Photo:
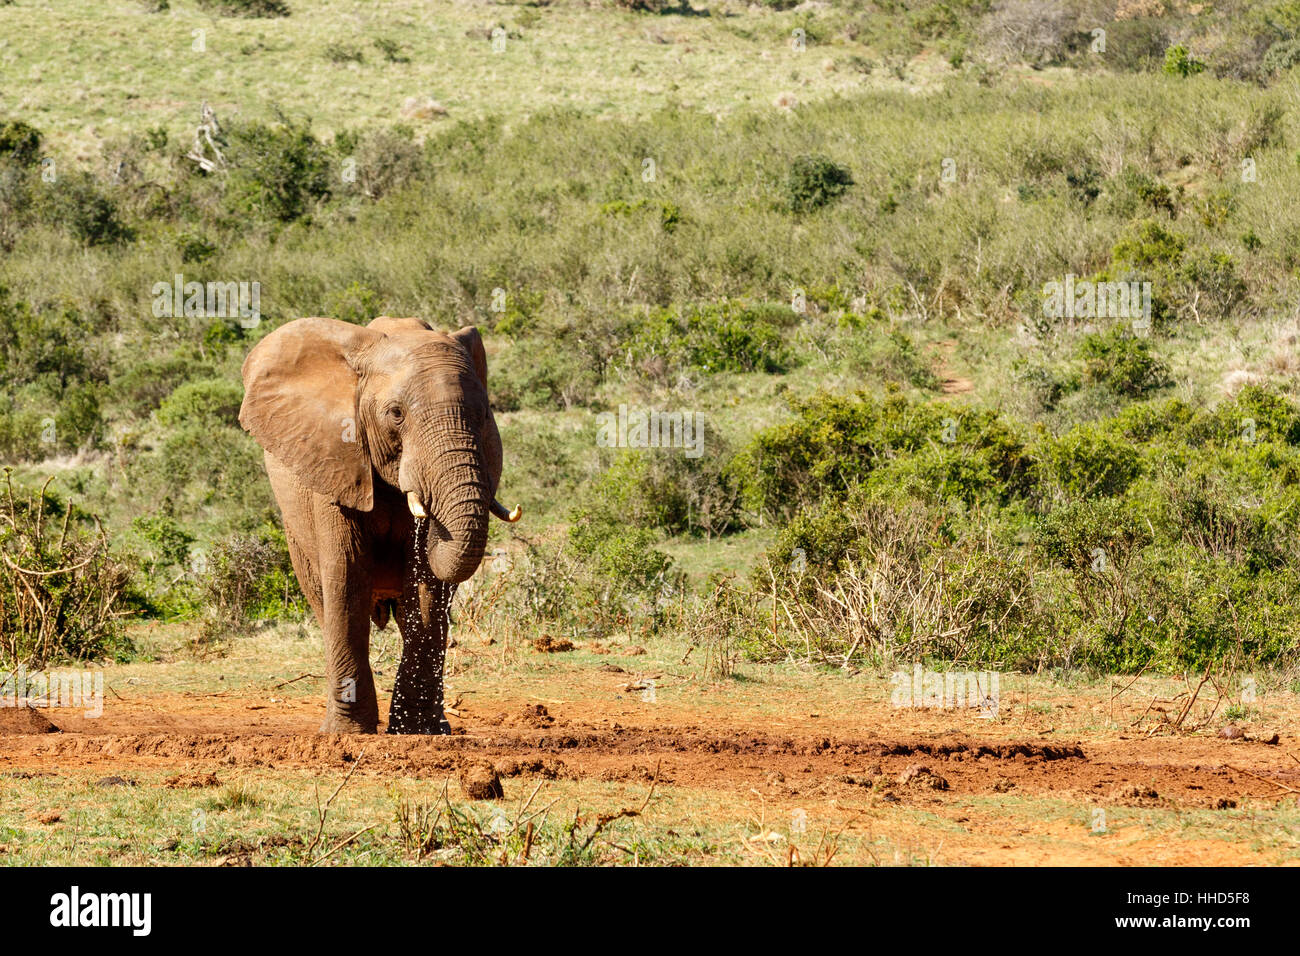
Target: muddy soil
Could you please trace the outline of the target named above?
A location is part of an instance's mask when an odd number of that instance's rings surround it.
[[[70,711],[0,711],[0,772],[131,774],[134,770],[167,770],[184,787],[195,774],[221,777],[245,767],[329,770],[347,766],[364,751],[366,772],[441,779],[490,764],[501,777],[645,782],[657,773],[662,784],[728,793],[764,792],[781,796],[844,798],[882,792],[894,799],[941,799],[981,794],[1043,795],[1124,805],[1222,809],[1248,798],[1274,802],[1295,796],[1286,789],[1300,790],[1297,740],[1283,736],[1277,743],[1244,737],[1116,735],[1064,740],[1011,725],[988,724],[977,733],[937,729],[918,712],[915,730],[896,719],[875,733],[868,713],[862,721],[829,720],[797,722],[781,727],[747,714],[734,717],[694,713],[682,707],[629,708],[616,702],[582,701],[541,704],[526,699],[477,700],[473,712],[461,710],[449,737],[316,734],[321,705],[314,700],[282,701],[269,707],[264,697],[174,694],[117,702],[97,720]],[[59,724],[56,732],[44,732],[49,717]]]

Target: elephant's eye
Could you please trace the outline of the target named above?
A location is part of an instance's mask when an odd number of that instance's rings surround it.
[[[404,415],[403,409],[399,406],[390,406],[387,413],[391,421],[396,424],[400,424],[402,422]]]

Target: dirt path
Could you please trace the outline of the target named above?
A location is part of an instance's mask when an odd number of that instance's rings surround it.
[[[940,381],[942,393],[946,396],[965,395],[974,391],[974,383],[968,378],[957,374],[951,369],[957,342],[949,340],[938,343],[938,359],[936,374]]]
[[[992,725],[975,733],[919,728],[909,734],[893,727],[877,735],[842,720],[794,722],[778,728],[749,714],[730,719],[666,706],[631,714],[627,705],[583,701],[548,705],[522,699],[483,701],[454,721],[449,737],[327,736],[314,733],[321,705],[315,700],[282,701],[270,707],[262,697],[170,695],[117,705],[98,720],[49,712],[62,726],[61,733],[0,735],[0,773],[97,771],[155,768],[285,767],[331,769],[345,764],[365,747],[367,769],[416,777],[445,775],[469,759],[490,759],[504,776],[535,776],[570,779],[645,780],[657,765],[663,784],[742,793],[774,785],[783,796],[843,797],[891,787],[904,777],[903,794],[920,787],[930,796],[1005,793],[1105,799],[1109,804],[1216,809],[1245,799],[1280,800],[1300,788],[1296,741],[1230,740],[1212,736],[1096,739],[1047,739],[1042,732]]]

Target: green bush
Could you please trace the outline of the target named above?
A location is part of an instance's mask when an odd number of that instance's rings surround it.
[[[1074,574],[1105,574],[1110,568],[1126,569],[1141,548],[1150,543],[1151,538],[1144,523],[1130,504],[1116,498],[1102,498],[1094,500],[1075,501],[1053,510],[1042,518],[1035,531],[1034,545],[1047,560],[1057,563]]]
[[[328,152],[311,132],[308,124],[295,122],[283,117],[277,124],[265,124],[260,122],[233,124],[229,131],[230,146],[226,155],[231,167],[226,187],[226,199],[234,212],[247,213],[273,221],[290,222],[306,215],[315,203],[328,197],[332,191]]]
[[[1116,243],[1111,252],[1115,262],[1132,266],[1139,269],[1169,269],[1179,264],[1187,247],[1187,237],[1167,229],[1157,221],[1145,220],[1137,225],[1137,229]]]
[[[255,621],[301,617],[304,612],[304,602],[294,576],[283,531],[276,525],[267,523],[252,533],[231,535],[217,542],[198,567],[198,578],[210,612],[208,637],[219,636]]]
[[[243,398],[243,385],[223,379],[209,379],[188,382],[176,388],[160,405],[156,413],[159,425],[169,429],[179,428],[191,425],[223,425],[238,428],[238,417]]]
[[[408,126],[362,132],[344,131],[336,135],[331,148],[340,162],[352,161],[356,188],[366,199],[375,200],[424,180],[428,172],[421,147],[415,142],[413,131]]]
[[[502,352],[493,365],[489,386],[493,408],[502,411],[513,411],[521,409],[565,409],[589,405],[601,380],[601,370],[593,365],[592,356],[571,348],[557,349],[552,341],[538,337],[521,339]]]
[[[153,550],[147,558],[149,570],[183,566],[188,562],[191,548],[196,539],[171,515],[160,513],[152,515],[136,517],[131,526]]]
[[[1085,364],[1084,379],[1089,384],[1103,385],[1117,394],[1132,398],[1172,384],[1168,366],[1153,354],[1150,339],[1136,337],[1123,328],[1117,328],[1105,333],[1092,333],[1083,338],[1077,352]]]
[[[720,436],[709,429],[703,437],[704,455],[688,458],[681,449],[652,449],[623,451],[606,471],[589,486],[584,499],[592,510],[606,516],[609,521],[621,520],[639,528],[659,530],[671,535],[693,534],[711,537],[739,529],[741,525],[739,494],[735,479],[728,470],[729,453]]]
[[[80,316],[70,311],[59,313],[33,310],[28,303],[12,298],[7,288],[0,284],[0,373],[11,386],[41,382],[54,398],[66,388],[76,382],[98,377],[93,361],[85,346],[85,337],[80,327]]]
[[[1293,38],[1276,42],[1265,53],[1261,63],[1261,70],[1266,74],[1274,74],[1291,70],[1300,60],[1300,39]]]
[[[1066,396],[1078,391],[1082,384],[1081,376],[1070,368],[1025,358],[1018,358],[1012,362],[1012,380],[1028,396],[1035,410],[1049,412],[1055,409]]]
[[[783,341],[779,322],[795,319],[793,310],[782,312],[763,306],[748,307],[738,302],[725,301],[716,304],[694,305],[682,310],[656,310],[643,325],[626,347],[628,355],[641,364],[663,362],[666,370],[677,371],[781,373],[794,366],[795,360]]]
[[[681,223],[681,208],[675,204],[667,201],[652,201],[643,197],[630,202],[625,200],[615,200],[603,203],[598,207],[601,213],[608,216],[629,217],[639,214],[644,210],[651,210],[655,212],[662,230],[671,234]]]
[[[901,329],[892,329],[885,333],[855,331],[841,337],[844,367],[859,375],[874,374],[889,382],[930,390],[939,389],[939,378],[920,354],[913,339]]]
[[[74,238],[88,246],[109,246],[127,243],[135,240],[136,230],[128,224],[114,196],[86,173],[61,177],[51,190],[48,205],[48,215],[53,221],[67,229]]]
[[[790,211],[797,213],[807,213],[828,205],[842,196],[855,183],[849,170],[820,155],[804,155],[796,158],[791,164],[785,183],[786,204]]]
[[[1073,499],[1108,498],[1123,494],[1142,471],[1141,458],[1132,444],[1114,435],[1102,425],[1079,425],[1057,438],[1047,440],[1037,447],[1045,478],[1063,495]]]
[[[360,64],[364,62],[364,54],[361,49],[350,44],[335,42],[331,42],[324,47],[323,54],[326,59],[335,65],[350,63]]]
[[[1194,59],[1187,48],[1181,45],[1170,46],[1166,51],[1163,67],[1163,72],[1169,75],[1185,77],[1202,72],[1205,67],[1204,63]]]
[[[610,518],[599,505],[592,511],[581,505],[572,511],[569,533],[562,539],[528,547],[528,558],[514,585],[519,612],[534,620],[568,629],[600,639],[617,630],[639,627],[655,630],[664,624],[666,605],[682,591],[683,582],[670,557],[657,547],[657,533]]]
[[[804,507],[815,505],[824,497],[843,497],[856,485],[869,481],[937,498],[955,497],[967,502],[983,499],[1006,501],[1026,495],[1035,485],[1035,464],[1026,446],[996,413],[957,408],[942,402],[914,402],[896,393],[881,401],[861,392],[847,398],[823,394],[792,402],[795,419],[759,432],[737,456],[733,468],[750,510],[787,520]]]
[[[217,246],[200,235],[187,231],[177,237],[177,248],[181,255],[182,262],[188,264],[203,264],[213,257],[217,251]]]
[[[9,161],[21,167],[32,166],[39,161],[42,136],[39,130],[20,120],[9,120],[0,123],[0,161]]]
[[[287,3],[282,0],[197,0],[201,8],[223,16],[253,18],[275,18],[289,16],[290,10]]]

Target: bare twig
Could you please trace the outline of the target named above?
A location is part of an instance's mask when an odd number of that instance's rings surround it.
[[[307,678],[319,678],[323,675],[319,675],[308,673],[306,673],[294,678],[272,685],[272,689],[277,689]]]
[[[324,827],[330,806],[349,781],[363,760],[365,752],[363,748],[341,782],[322,807],[319,803],[319,791],[317,786],[317,798],[318,830],[307,851],[307,855],[309,859],[320,840]]]
[[[373,824],[358,831],[351,836],[346,838],[320,857],[310,863],[311,866],[315,866],[327,859],[340,849],[350,844],[363,834],[376,828],[379,824]]]
[[[1229,770],[1249,776],[1255,779],[1294,794],[1300,793],[1300,790],[1293,788],[1281,783],[1261,776],[1250,771],[1233,767],[1225,764],[1224,766]]]

